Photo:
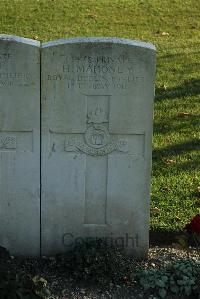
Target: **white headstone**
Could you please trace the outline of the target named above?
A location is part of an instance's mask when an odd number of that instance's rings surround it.
[[[6,247],[12,254],[21,255],[39,255],[40,251],[40,47],[40,43],[29,39],[21,38],[12,36],[0,35],[0,245]]]
[[[155,66],[155,47],[151,44],[123,39],[99,38],[78,38],[45,43],[42,47],[42,198],[41,202],[42,210],[41,214],[42,224],[42,254],[52,254],[65,251],[77,243],[91,239],[99,238],[110,244],[124,247],[127,253],[139,257],[146,257],[148,249],[150,180],[151,160],[152,125]]]

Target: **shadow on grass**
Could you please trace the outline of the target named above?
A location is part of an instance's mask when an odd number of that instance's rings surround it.
[[[170,119],[162,120],[162,122],[154,122],[154,124],[153,129],[154,133],[165,134],[167,134],[171,132],[178,132],[178,133],[182,132],[184,133],[188,131],[189,130],[195,131],[196,128],[198,128],[200,121],[200,115],[194,114],[189,114],[188,116],[186,115],[183,120],[183,118],[180,118],[182,117],[178,115],[175,117],[170,117]]]
[[[171,99],[178,98],[186,96],[192,96],[200,94],[200,80],[198,79],[191,79],[189,80],[185,80],[183,85],[177,86],[173,88],[169,88],[165,89],[164,87],[162,88],[156,88],[156,90],[155,101],[159,101],[167,99]]]
[[[199,150],[200,148],[200,140],[196,138],[197,139],[193,139],[187,142],[184,142],[179,144],[169,145],[163,148],[159,149],[154,149],[153,152],[153,159],[163,157],[161,158],[166,158],[172,155],[177,155],[186,154],[194,150]]]
[[[163,167],[166,167],[165,162],[166,160],[171,158],[173,155],[173,160],[175,156],[186,155],[186,161],[182,162],[180,161],[176,163],[175,162],[172,166],[176,168],[177,171],[186,171],[184,172],[200,169],[200,158],[198,154],[193,154],[193,150],[194,151],[200,150],[200,140],[196,139],[195,139],[190,140],[190,141],[178,144],[172,145],[167,146],[163,148],[153,150],[152,157],[154,169],[154,176],[156,176],[157,171],[155,170],[160,168],[160,164],[163,163]]]
[[[188,171],[195,170],[199,169],[200,171],[200,156],[198,156],[188,161],[178,164],[178,168],[179,170],[187,172]],[[196,195],[198,194],[194,195],[194,196],[198,196]]]

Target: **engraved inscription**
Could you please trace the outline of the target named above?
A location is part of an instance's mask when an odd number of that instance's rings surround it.
[[[17,145],[16,136],[12,136],[0,135],[0,149],[16,149]]]
[[[0,53],[0,71],[7,62],[9,58],[10,60],[11,54],[10,53]]]
[[[145,79],[143,74],[136,74],[134,67],[134,63],[127,54],[113,57],[105,56],[95,56],[94,54],[90,56],[76,56],[72,53],[68,55],[60,55],[63,59],[62,65],[62,69],[57,73],[47,74],[47,81],[66,81],[66,87],[70,89],[105,90],[103,91],[119,90],[124,91],[132,86],[133,82],[144,83],[144,79]]]
[[[28,85],[31,79],[31,74],[29,73],[24,73],[18,72],[14,73],[10,72],[0,72],[0,86],[24,86]]]
[[[0,53],[0,87],[4,87],[21,86],[26,86],[30,84],[31,78],[31,74],[28,72],[17,72],[7,71],[9,70],[16,69],[16,66],[14,62],[14,58],[13,54],[9,53]]]

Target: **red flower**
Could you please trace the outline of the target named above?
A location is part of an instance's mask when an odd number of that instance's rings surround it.
[[[185,227],[185,229],[189,232],[194,232],[198,234],[200,234],[200,214],[197,214],[191,221],[189,225],[188,223]]]

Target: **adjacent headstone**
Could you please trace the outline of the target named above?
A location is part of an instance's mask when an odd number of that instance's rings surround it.
[[[0,244],[8,249],[11,254],[22,255],[39,255],[40,251],[40,43],[32,40],[13,36],[0,35]]]
[[[81,38],[55,41],[43,44],[42,49],[42,189],[41,211],[42,254],[52,254],[68,250],[78,243],[99,238],[106,242],[126,249],[127,253],[139,257],[146,257],[148,248],[150,179],[151,163],[152,122],[154,89],[155,63],[155,47],[151,44],[123,39],[97,38]]]

